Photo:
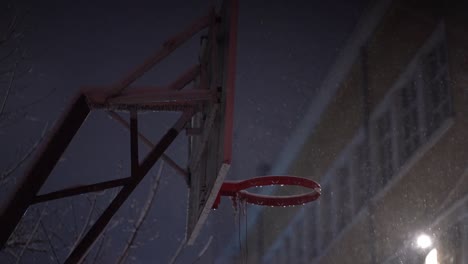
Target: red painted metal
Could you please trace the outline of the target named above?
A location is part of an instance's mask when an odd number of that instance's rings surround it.
[[[88,185],[73,187],[68,188],[61,190],[39,195],[38,195],[33,199],[32,204],[39,203],[47,201],[59,199],[72,196],[93,192],[102,191],[108,189],[122,186],[128,184],[131,180],[130,176],[126,178],[118,179],[99,183]]]
[[[189,180],[189,174],[163,153],[183,129],[187,128],[187,123],[195,113],[208,106],[215,109],[219,106],[220,98],[220,91],[206,87],[202,81],[197,83],[199,89],[182,89],[202,75],[201,65],[195,65],[189,68],[174,81],[164,88],[146,87],[134,87],[125,91],[130,85],[163,59],[170,55],[173,51],[200,31],[208,27],[213,31],[213,23],[217,18],[213,7],[210,13],[191,24],[186,30],[165,42],[162,48],[119,82],[114,85],[84,90],[73,100],[70,107],[64,115],[61,121],[57,122],[50,137],[42,143],[37,152],[37,156],[14,195],[0,215],[0,222],[3,226],[0,230],[0,247],[4,246],[11,234],[29,206],[36,203],[123,186],[110,204],[69,256],[65,263],[77,263],[82,261],[87,253],[113,216],[157,161],[161,158],[183,175],[188,184]],[[111,116],[130,130],[130,142],[131,176],[126,178],[113,180],[84,186],[73,187],[49,193],[38,195],[39,191],[67,147],[92,109],[106,109]],[[137,112],[143,110],[179,111],[183,114],[174,125],[156,145],[152,143],[138,131]],[[226,86],[228,99],[226,103],[227,111],[225,128],[228,134],[224,141],[229,143],[224,153],[230,163],[230,158],[232,135],[232,117],[235,64],[235,51],[230,51],[236,44],[235,34],[231,32],[229,41],[228,54],[228,68],[227,73],[232,75],[227,80]],[[140,164],[138,154],[138,138],[153,149]],[[130,124],[121,117],[112,111],[116,109],[130,111],[131,115]],[[236,9],[231,19],[237,22],[237,1],[234,0]],[[230,30],[235,30],[236,26],[231,25]],[[205,66],[217,68],[215,64],[209,65]]]
[[[192,109],[200,109],[203,101],[187,101],[183,102],[171,101],[166,102],[149,103],[141,104],[134,103],[130,104],[95,104],[92,102],[90,102],[90,107],[94,110],[100,109],[110,111],[125,111],[127,112],[131,110],[144,111],[163,111],[170,112],[168,111],[177,112],[181,112]]]
[[[202,41],[202,51],[200,55],[200,69],[199,88],[205,88],[214,91],[222,91],[218,106],[210,105],[202,109],[203,115],[196,116],[191,123],[203,127],[203,134],[189,142],[189,169],[192,173],[189,197],[195,197],[198,203],[190,201],[188,214],[187,229],[187,245],[193,244],[208,216],[221,186],[229,170],[232,159],[232,138],[235,79],[236,62],[237,20],[238,15],[237,0],[223,1],[218,17],[213,17],[207,36]],[[209,121],[212,115],[214,122]]]
[[[233,0],[229,2],[231,4],[229,8],[230,12],[229,17],[230,21],[229,26],[229,41],[228,48],[227,65],[226,94],[227,92],[225,105],[226,105],[224,120],[225,130],[224,139],[224,146],[223,155],[224,163],[230,164],[232,159],[232,146],[233,126],[234,108],[235,84],[236,74],[237,52],[237,38],[238,16],[238,0]]]
[[[131,167],[131,176],[134,176],[138,174],[139,159],[138,146],[138,115],[136,111],[131,111],[130,114],[130,145]]]
[[[301,205],[315,200],[319,198],[321,193],[321,188],[319,184],[312,180],[305,178],[293,176],[266,176],[262,177],[257,177],[241,181],[228,181],[224,182],[213,206],[215,210],[220,202],[220,196],[227,196],[234,197],[252,204],[267,206],[290,206]],[[250,193],[243,190],[254,187],[271,186],[271,185],[300,186],[311,189],[313,191],[303,194],[288,196],[270,196]]]
[[[214,10],[210,10],[209,14],[193,22],[190,26],[180,33],[169,39],[164,43],[162,49],[158,51],[153,55],[148,58],[145,62],[130,73],[124,78],[115,86],[109,91],[109,95],[112,96],[117,95],[121,92],[150,69],[169,55],[180,46],[196,34],[205,28],[209,26],[211,20],[214,15]]]
[[[178,91],[163,89],[165,90],[157,89],[153,88],[155,87],[145,87],[141,88],[132,88],[118,96],[108,99],[108,104],[124,104],[128,105],[137,104],[156,104],[160,103],[177,101],[178,103],[198,101],[214,101],[219,97],[216,92],[211,91],[207,90],[197,90],[193,89]],[[90,100],[94,100],[91,97]]]

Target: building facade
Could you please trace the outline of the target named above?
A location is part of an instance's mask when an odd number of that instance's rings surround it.
[[[468,15],[468,4],[461,1],[373,0],[326,79],[303,124],[298,129],[287,154],[288,161],[276,172],[307,177],[319,181],[322,186],[322,195],[318,202],[295,208],[256,208],[249,212],[248,234],[244,241],[249,255],[236,250],[222,256],[234,262],[265,263],[468,263]],[[426,244],[421,244],[422,233],[426,235]]]

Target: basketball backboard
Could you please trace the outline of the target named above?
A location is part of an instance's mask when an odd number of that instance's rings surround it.
[[[234,89],[236,57],[237,0],[226,0],[218,10],[213,9],[209,14],[195,21],[188,27],[165,42],[161,48],[119,81],[110,85],[86,87],[80,90],[70,103],[67,109],[38,149],[29,169],[4,208],[0,213],[0,221],[2,225],[0,232],[0,247],[4,246],[29,206],[38,203],[117,187],[121,187],[117,194],[69,255],[65,263],[78,263],[83,260],[110,221],[158,160],[162,159],[182,175],[189,184],[189,195],[186,237],[188,244],[193,243],[205,221],[212,207],[231,164]],[[114,119],[130,130],[130,155],[131,167],[129,177],[100,182],[76,187],[71,187],[47,193],[39,193],[58,161],[90,113],[97,110],[105,110]],[[169,85],[159,86],[133,84],[151,69],[198,33],[206,29],[206,37],[202,37],[202,46],[198,64],[193,65]],[[174,111],[181,112],[180,116],[157,143],[153,143],[138,130],[138,112],[149,111]],[[187,171],[164,153],[183,129],[189,137],[189,156]],[[138,143],[139,139],[151,148],[143,160],[139,158]],[[130,122],[126,122],[115,110],[130,112]],[[186,88],[192,81],[195,85],[191,88]]]
[[[207,37],[202,42],[202,47],[200,55],[201,72],[197,81],[200,85],[195,86],[221,93],[219,102],[204,105],[202,111],[197,113],[191,120],[191,127],[202,132],[195,135],[189,136],[189,160],[190,186],[188,206],[187,233],[187,241],[189,245],[193,243],[211,210],[221,186],[230,167],[231,160],[235,74],[236,58],[237,24],[237,0],[225,0],[217,11],[216,22],[209,30]]]

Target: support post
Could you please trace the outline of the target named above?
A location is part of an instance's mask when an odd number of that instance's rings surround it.
[[[134,177],[137,175],[139,166],[138,147],[138,130],[137,115],[137,111],[133,109],[130,113],[130,145],[131,151],[130,149],[131,161],[131,176]]]
[[[28,171],[16,190],[13,196],[7,204],[4,210],[1,212],[0,219],[1,226],[0,231],[0,247],[3,248],[27,209],[33,202],[37,194],[40,190],[63,153],[86,118],[90,111],[86,101],[86,97],[80,93],[74,98],[70,107],[64,114],[61,120],[55,125],[53,130],[48,137],[41,145],[37,152],[36,157]]]

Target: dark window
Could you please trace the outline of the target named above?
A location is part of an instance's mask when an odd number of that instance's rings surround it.
[[[295,233],[294,241],[296,254],[295,259],[296,259],[296,263],[303,263],[304,256],[305,254],[304,235],[304,226],[302,221],[299,221],[295,226],[294,235]]]
[[[308,213],[308,217],[307,217],[305,226],[307,231],[306,240],[307,249],[306,252],[308,252],[308,259],[311,260],[317,256],[317,248],[316,244],[317,238],[317,226],[316,228],[317,220],[316,208],[315,206],[311,208],[310,208]]]
[[[461,224],[460,228],[461,236],[461,245],[459,248],[460,259],[461,259],[460,263],[468,263],[468,251],[463,249],[467,249],[468,247],[468,218],[465,217],[460,223]],[[465,211],[462,212],[467,213],[468,211],[468,206],[465,206]]]
[[[276,249],[275,257],[274,258],[274,262],[277,263],[285,263],[286,257],[285,258],[286,254],[281,248],[277,248],[279,249]]]
[[[359,211],[364,204],[367,199],[368,199],[369,195],[370,182],[366,167],[367,167],[367,153],[368,149],[366,148],[364,143],[360,143],[362,144],[357,145],[355,149],[354,162],[355,162],[354,171],[355,176],[353,184],[353,191],[355,199],[355,212]]]
[[[390,112],[386,111],[377,121],[377,143],[378,158],[377,171],[381,181],[383,187],[388,183],[392,176],[394,171],[393,164],[392,134],[392,128]]]
[[[258,237],[257,240],[258,256],[263,256],[265,253],[264,236],[256,236]],[[264,219],[262,219],[261,216],[258,222],[258,232],[259,234],[263,234],[265,232],[264,223]]]
[[[321,217],[320,218],[321,222],[320,227],[321,225],[321,231],[322,235],[321,242],[321,249],[324,249],[328,245],[332,238],[333,234],[332,217],[333,211],[331,207],[332,205],[332,191],[330,187],[325,187],[324,185],[323,189],[320,204]]]
[[[430,136],[435,130],[439,128],[442,123],[451,113],[448,83],[448,74],[445,44],[440,43],[425,56],[422,61],[425,101],[426,123],[427,136]]]
[[[284,238],[284,247],[286,258],[284,263],[288,263],[292,261],[294,258],[294,253],[292,249],[291,241],[291,237],[288,237]]]
[[[335,205],[336,205],[337,219],[337,230],[338,232],[344,228],[349,220],[351,215],[351,209],[352,209],[350,196],[349,181],[349,171],[348,167],[343,167],[338,170],[337,190],[336,197],[337,197]]]
[[[400,114],[399,153],[400,153],[399,158],[400,164],[403,164],[414,152],[418,147],[420,143],[418,102],[418,96],[417,89],[414,81],[411,81],[399,91]]]

